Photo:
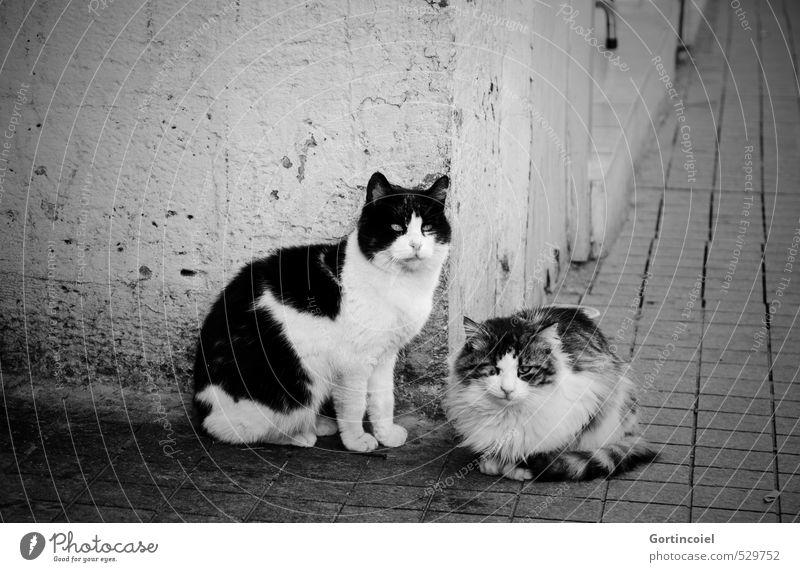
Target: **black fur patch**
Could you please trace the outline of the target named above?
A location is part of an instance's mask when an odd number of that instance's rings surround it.
[[[285,338],[281,326],[267,310],[254,308],[264,289],[269,289],[278,300],[297,309],[333,319],[338,314],[340,301],[339,279],[343,262],[344,243],[286,249],[248,265],[230,282],[213,306],[202,327],[194,368],[195,392],[201,391],[211,383],[217,384],[236,400],[243,398],[254,400],[277,411],[286,412],[310,404],[309,378],[294,350]],[[209,413],[205,408],[198,411],[202,415]]]
[[[341,297],[341,273],[345,259],[346,239],[338,243],[327,245],[316,245],[286,248],[263,260],[253,263],[255,275],[259,277],[256,292],[260,292],[262,287],[268,288],[278,301],[299,311],[335,319],[339,312]]]

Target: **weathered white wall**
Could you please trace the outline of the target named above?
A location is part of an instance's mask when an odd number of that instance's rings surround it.
[[[9,123],[19,85],[30,84],[8,158],[0,215],[3,369],[46,369],[62,380],[110,373],[126,383],[186,377],[197,327],[210,302],[241,263],[278,245],[331,239],[348,232],[361,206],[365,181],[378,168],[396,182],[411,183],[448,171],[452,45],[449,16],[421,2],[243,2],[223,0],[99,3],[85,2],[4,3],[0,15],[0,53],[8,54],[1,70],[0,124]]]
[[[278,246],[337,238],[349,231],[362,205],[365,181],[377,169],[399,183],[416,184],[449,171],[453,180],[449,206],[455,229],[453,255],[446,291],[424,336],[414,344],[399,372],[413,384],[418,376],[413,359],[442,374],[447,343],[459,343],[463,313],[480,319],[544,300],[544,288],[568,262],[569,246],[582,228],[570,223],[569,181],[572,167],[563,159],[579,136],[585,97],[571,104],[569,66],[586,58],[587,43],[573,38],[553,7],[524,1],[401,1],[241,2],[234,0],[94,2],[15,2],[0,11],[0,89],[0,125],[17,122],[8,152],[0,208],[0,321],[3,369],[53,373],[58,381],[95,380],[97,375],[114,377],[122,383],[186,384],[196,333],[209,304],[241,264]],[[590,13],[591,0],[573,2]]]
[[[451,346],[456,347],[463,338],[461,314],[480,320],[497,315],[507,315],[523,306],[546,302],[547,289],[554,284],[560,269],[569,265],[570,247],[581,241],[583,260],[588,252],[588,230],[568,217],[578,209],[570,204],[569,183],[586,181],[586,143],[589,137],[587,115],[590,103],[583,80],[588,83],[588,68],[571,74],[569,70],[590,60],[591,47],[568,29],[566,21],[558,15],[559,6],[521,2],[498,3],[477,0],[454,14],[456,52],[454,85],[453,180],[457,193],[451,205],[457,224],[454,235],[453,266],[449,287]],[[579,0],[571,4],[585,14],[591,14],[594,2]],[[570,140],[582,137],[582,149],[570,149]],[[495,14],[495,26],[485,14]],[[587,188],[581,196],[588,200]]]

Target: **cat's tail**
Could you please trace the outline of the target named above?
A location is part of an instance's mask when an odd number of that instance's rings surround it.
[[[546,481],[572,480],[579,481],[605,477],[629,470],[640,463],[653,460],[658,454],[657,450],[640,436],[628,436],[615,443],[593,451],[585,451],[571,450],[530,456],[526,463],[535,480]]]

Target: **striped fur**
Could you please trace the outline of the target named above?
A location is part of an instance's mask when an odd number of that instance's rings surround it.
[[[628,469],[637,463],[655,458],[655,450],[640,437],[633,383],[626,374],[627,365],[615,355],[599,328],[581,307],[545,306],[522,311],[510,317],[492,319],[480,324],[465,318],[466,342],[452,363],[450,384],[444,402],[446,414],[466,447],[482,457],[480,471],[492,475],[501,475],[520,480],[582,480],[611,475]]]
[[[579,481],[611,476],[631,469],[640,463],[650,461],[658,455],[654,448],[638,436],[628,436],[613,444],[602,447],[594,451],[568,450],[555,453],[531,455],[522,463],[530,472],[532,479],[542,481],[557,481],[568,480]]]

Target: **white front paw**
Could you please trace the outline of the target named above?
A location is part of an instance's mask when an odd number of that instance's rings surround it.
[[[514,480],[523,481],[528,480],[532,480],[533,476],[532,472],[528,469],[516,466],[506,471],[504,474],[505,477]]]
[[[375,437],[367,433],[360,433],[362,434],[355,435],[341,434],[341,438],[344,445],[348,450],[359,452],[367,452],[372,451],[377,448],[378,442]]]
[[[387,430],[376,431],[376,435],[379,442],[386,447],[398,447],[402,445],[406,442],[408,435],[407,430],[401,426],[393,423]]]
[[[316,444],[317,437],[314,433],[310,432],[297,434],[291,437],[292,442],[295,446],[304,447],[312,447]]]
[[[315,430],[316,435],[321,437],[324,436],[328,436],[336,434],[338,431],[338,427],[334,419],[318,415],[316,419]]]
[[[494,459],[486,457],[481,457],[479,461],[479,471],[483,474],[491,476],[495,476],[501,474],[501,467]]]

